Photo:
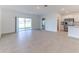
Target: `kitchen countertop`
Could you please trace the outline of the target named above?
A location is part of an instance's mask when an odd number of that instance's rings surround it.
[[[73,26],[68,26],[68,36],[71,37],[78,38],[79,40],[79,26],[75,26],[77,25]]]
[[[79,26],[75,25],[73,26],[67,26],[70,27],[74,27],[79,28]]]

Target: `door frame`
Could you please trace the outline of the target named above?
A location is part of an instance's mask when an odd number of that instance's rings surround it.
[[[17,34],[17,17],[15,15],[15,31]]]
[[[15,16],[15,32],[17,33],[18,32],[17,29],[17,21],[19,17],[17,16]],[[23,17],[26,18],[30,18],[31,20],[31,29],[32,27],[32,18],[30,17]]]

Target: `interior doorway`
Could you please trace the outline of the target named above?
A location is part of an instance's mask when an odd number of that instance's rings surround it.
[[[45,18],[42,18],[42,30],[45,30]]]
[[[18,32],[28,30],[32,29],[32,19],[30,18],[25,18],[17,17],[16,20],[16,32]]]

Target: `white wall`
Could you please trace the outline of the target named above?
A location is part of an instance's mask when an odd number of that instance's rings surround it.
[[[52,13],[44,16],[46,19],[46,21],[45,26],[46,24],[45,30],[50,31],[57,32],[57,24],[56,13]]]
[[[1,37],[1,8],[0,10],[0,39]]]
[[[17,12],[7,9],[2,9],[2,33],[8,33],[15,32],[15,16],[22,17],[31,17],[32,19],[32,28],[35,29],[40,29],[40,16],[36,15],[25,14]]]
[[[32,29],[40,29],[40,24],[41,16],[32,16]]]

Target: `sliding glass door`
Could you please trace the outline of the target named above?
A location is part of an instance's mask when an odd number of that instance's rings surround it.
[[[25,24],[25,28],[27,29],[31,29],[32,27],[31,23],[31,19],[29,18],[27,18],[24,20]]]
[[[32,19],[30,18],[17,18],[17,31],[24,31],[25,30],[32,29]]]

